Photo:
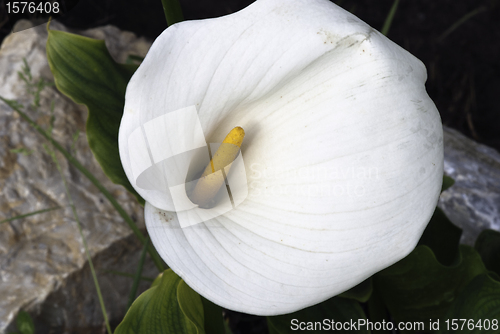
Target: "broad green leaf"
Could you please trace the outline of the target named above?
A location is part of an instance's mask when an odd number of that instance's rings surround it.
[[[208,300],[200,296],[202,300],[204,311],[205,322],[204,323],[205,332],[208,334],[219,334],[225,332],[224,322],[222,314],[222,308]]]
[[[472,247],[461,245],[459,249],[458,257],[452,265],[446,266],[438,262],[431,249],[426,246],[419,246],[408,256],[392,266],[380,272],[374,276],[375,289],[379,291],[392,317],[397,321],[423,321],[427,324],[430,319],[442,318],[447,312],[449,308],[460,293],[473,278],[487,271],[479,255]]]
[[[437,207],[418,244],[428,246],[434,253],[439,262],[446,265],[451,264],[456,259],[462,230],[451,222],[440,208]]]
[[[376,323],[390,322],[389,314],[387,308],[380,295],[376,288],[373,288],[373,290],[367,304],[368,319],[373,323],[378,322]],[[392,331],[387,328],[385,329],[375,330],[375,328],[371,328],[372,333],[385,334],[392,334]]]
[[[440,333],[456,333],[457,331],[452,328],[453,324],[451,319],[467,319],[462,330],[462,321],[456,322],[460,333],[461,332],[473,334],[488,333],[500,333],[500,283],[486,274],[478,276],[471,281],[457,298],[449,310],[446,316],[448,323],[441,321],[440,329]]]
[[[333,330],[337,333],[370,333],[366,328],[366,318],[363,310],[357,301],[344,298],[334,297],[322,303],[293,313],[279,316],[267,317],[269,330],[269,334],[306,333],[321,333],[328,332]],[[334,326],[340,326],[341,323],[343,327],[339,329]],[[364,321],[365,323],[361,328],[358,323],[363,324]]]
[[[500,232],[492,230],[484,230],[478,237],[475,244],[475,247],[479,253],[487,269],[493,271],[500,276]]]
[[[177,287],[177,300],[180,307],[184,315],[198,328],[204,330],[204,309],[200,295],[192,289],[181,279]]]
[[[372,293],[373,289],[372,276],[364,281],[352,288],[339,295],[339,297],[341,297],[355,300],[362,303],[367,302],[370,297]]]
[[[151,289],[152,288],[160,284],[164,273],[163,272],[159,274],[154,280],[151,285]]]
[[[203,326],[204,319],[202,302],[200,296],[186,285],[172,270],[168,269],[163,274],[159,283],[142,294],[136,299],[120,324],[115,331],[115,334],[203,334],[205,333]]]
[[[35,330],[34,324],[30,315],[26,312],[21,310],[21,312],[20,310],[16,319],[16,323],[18,331],[22,334],[34,334]]]
[[[54,30],[50,30],[47,42],[47,58],[58,89],[77,103],[87,106],[89,112],[86,127],[86,133],[90,148],[105,173],[114,183],[122,185],[137,197],[139,201],[143,203],[142,199],[134,190],[128,180],[121,164],[118,149],[118,131],[123,111],[126,86],[138,65],[125,65],[116,63],[110,55],[103,41]]]
[[[443,180],[441,192],[445,191],[446,190],[454,185],[455,181],[454,179],[448,176],[444,175],[443,176]]]

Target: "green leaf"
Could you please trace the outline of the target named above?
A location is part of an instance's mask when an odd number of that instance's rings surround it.
[[[175,274],[172,270],[168,269],[163,274],[159,283],[142,294],[136,299],[120,324],[115,331],[115,334],[201,334],[205,333],[203,326],[204,321],[203,306],[200,296],[185,284],[180,277]]]
[[[102,40],[96,40],[85,37],[54,30],[50,30],[47,42],[47,58],[58,89],[77,103],[87,106],[89,113],[86,126],[86,133],[90,148],[105,173],[114,183],[122,185],[137,197],[140,202],[144,203],[141,197],[135,192],[126,176],[121,163],[118,150],[118,131],[123,111],[126,86],[138,65],[126,65],[115,63]]]
[[[446,265],[450,264],[456,259],[462,230],[451,222],[440,208],[437,207],[418,244],[428,246],[434,253],[439,262]]]
[[[373,290],[369,300],[368,299],[367,305],[368,319],[373,323],[377,322],[380,323],[386,322],[390,322],[390,319],[387,308],[381,297],[379,291],[373,287]],[[392,334],[391,330],[380,328],[382,329],[376,330],[372,327],[372,333],[388,334]]]
[[[479,255],[472,247],[461,245],[459,249],[458,257],[452,266],[445,266],[438,262],[431,249],[426,246],[419,246],[408,256],[392,266],[380,272],[374,276],[375,288],[379,291],[392,317],[397,321],[422,321],[427,325],[430,319],[443,318],[456,298],[469,282],[476,276],[487,272],[485,267]]]
[[[17,328],[21,334],[32,334],[36,331],[35,330],[34,324],[30,315],[26,312],[21,310],[18,314],[16,321]]]
[[[443,180],[441,192],[442,192],[448,189],[454,185],[455,181],[454,179],[448,176],[444,175],[443,176]]]
[[[341,297],[355,300],[362,303],[367,302],[371,295],[373,290],[372,277],[370,277],[356,286],[350,289],[339,295],[339,297]]]
[[[197,329],[196,333],[204,332],[204,311],[203,304],[201,300],[201,296],[192,289],[181,279],[177,287],[177,300],[180,307],[184,315],[194,324]]]
[[[159,274],[154,280],[151,285],[151,289],[152,288],[159,285],[161,283],[164,272],[163,272]]]
[[[215,304],[201,296],[200,296],[202,300],[204,312],[204,317],[205,319],[204,324],[205,332],[208,334],[217,334],[224,333],[225,331],[223,316],[221,307]]]
[[[267,317],[269,330],[269,334],[306,333],[322,333],[334,330],[337,333],[370,333],[365,327],[359,327],[358,322],[366,321],[366,317],[363,310],[357,301],[344,298],[334,297],[322,303],[293,313],[279,316]],[[340,330],[335,328],[335,323],[342,323],[344,327]]]
[[[475,244],[475,248],[479,253],[487,269],[493,271],[500,276],[500,232],[492,230],[484,230],[478,237]]]
[[[442,321],[440,326],[441,330],[440,333],[453,333],[458,332],[452,328],[452,319],[466,319],[463,330],[461,330],[462,323],[460,320],[457,324],[462,332],[473,334],[488,333],[500,333],[500,283],[486,274],[478,276],[471,281],[457,298],[446,315],[446,319],[450,319],[447,326],[446,322]],[[496,319],[496,330],[492,325]]]

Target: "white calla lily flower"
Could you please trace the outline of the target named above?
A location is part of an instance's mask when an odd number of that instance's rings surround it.
[[[320,302],[345,291],[401,259],[414,249],[435,208],[440,191],[443,171],[442,125],[437,109],[425,91],[426,69],[419,60],[351,14],[326,0],[258,0],[250,6],[234,14],[214,19],[184,22],[171,26],[159,36],[127,86],[125,109],[119,132],[120,155],[125,172],[138,193],[146,200],[145,219],[152,242],[166,263],[197,292],[222,307],[255,315],[275,315],[293,312]],[[155,152],[163,148],[176,154],[176,147],[185,147],[186,137],[193,139],[200,130],[208,143],[221,143],[230,130],[240,125],[246,133],[241,149],[248,194],[238,205],[199,224],[182,227],[179,218],[183,210],[176,206],[172,193],[162,190],[165,183],[161,175],[175,172],[163,166],[150,173],[143,185],[138,182],[138,173],[158,163]],[[151,121],[196,109],[198,120],[193,121],[196,134],[171,118],[155,134],[148,137]]]

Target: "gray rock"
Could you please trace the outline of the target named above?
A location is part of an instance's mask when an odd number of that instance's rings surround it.
[[[60,209],[0,224],[0,333],[14,331],[13,323],[20,308],[26,310],[36,319],[37,333],[66,333],[101,332],[103,319],[75,219],[68,204],[61,176],[51,158],[44,148],[45,140],[4,103],[0,101],[0,220],[47,208],[62,207]],[[96,269],[110,319],[116,324],[123,318],[132,279],[110,274],[107,270],[135,273],[142,247],[126,224],[100,192],[59,153],[58,158],[70,189]],[[79,161],[83,163],[118,200],[127,212],[144,228],[143,209],[125,189],[110,182],[104,174],[89,149],[84,132],[87,112],[85,107],[77,105],[58,92],[54,86],[42,90],[39,109],[27,108],[28,115],[47,130],[50,122],[50,105],[54,102],[54,124],[53,137],[74,153]],[[19,77],[24,57],[30,67],[34,82],[42,78],[54,81],[46,59],[45,46],[47,33],[44,25],[11,34],[5,39],[0,50],[0,95],[8,99],[15,99],[27,106],[32,103],[33,96],[27,93],[26,86]],[[151,44],[127,32],[122,32],[114,27],[108,26],[79,33],[94,38],[105,39],[111,54],[122,63],[129,54],[144,56]],[[156,277],[158,271],[149,260],[144,267],[144,276]],[[52,22],[51,29],[66,30],[62,25]],[[140,288],[144,291],[151,283],[143,281]],[[24,150],[24,154],[12,152],[16,149]],[[23,20],[20,25],[31,24]]]
[[[500,155],[496,150],[472,141],[456,131],[445,127],[444,132],[445,161],[444,166],[445,174],[455,179],[455,184],[441,195],[438,206],[442,208],[452,222],[463,229],[461,242],[472,246],[480,232],[485,229],[492,229],[500,231]]]
[[[69,207],[60,175],[43,146],[44,140],[10,108],[0,102],[0,216],[0,220],[41,209],[61,206],[61,209],[6,223],[0,224],[0,333],[14,330],[13,323],[19,309],[27,310],[35,318],[37,333],[103,333],[103,319],[75,220]],[[97,189],[62,157],[58,155],[64,174],[69,181],[70,192],[77,205],[78,212],[96,269],[111,322],[117,324],[123,317],[132,279],[110,274],[106,270],[116,270],[131,273],[135,273],[141,246],[123,221]],[[456,184],[441,195],[439,204],[454,223],[464,229],[463,242],[471,244],[482,229],[489,228],[500,230],[500,155],[495,151],[470,140],[453,130],[445,128],[445,173],[456,180]],[[40,108],[27,113],[46,129],[50,121],[50,105],[54,100],[55,110],[54,138],[73,152],[76,156],[116,197],[124,208],[143,228],[143,211],[134,198],[121,187],[112,184],[103,173],[91,153],[83,133],[87,113],[84,107],[78,106],[62,95],[53,86],[42,91]],[[45,53],[46,30],[44,25],[10,35],[5,39],[0,50],[0,95],[9,99],[15,99],[28,106],[32,100],[18,74],[26,57],[35,81],[41,78],[52,80]],[[108,26],[77,33],[95,38],[104,39],[112,55],[119,61],[124,62],[128,54],[144,56],[151,44],[130,34]],[[154,277],[158,272],[149,260],[144,267],[144,276]],[[31,154],[14,153],[13,149],[27,149]],[[67,30],[62,26],[52,22],[52,29]],[[82,133],[75,142],[72,137],[78,132]],[[141,290],[146,289],[150,283],[142,283]],[[22,20],[21,25],[30,23]]]

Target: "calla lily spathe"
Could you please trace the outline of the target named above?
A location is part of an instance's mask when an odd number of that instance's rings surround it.
[[[438,112],[425,90],[426,70],[420,61],[357,18],[327,0],[259,0],[235,14],[213,19],[184,22],[171,26],[159,36],[127,87],[125,108],[119,134],[120,155],[126,173],[139,194],[146,200],[145,213],[147,228],[156,249],[169,266],[200,294],[225,308],[257,315],[274,315],[292,312],[323,301],[343,292],[404,257],[415,247],[435,208],[440,191],[443,168],[442,126]],[[241,126],[247,134],[241,148],[248,185],[248,197],[232,211],[200,224],[181,229],[170,194],[139,187],[135,184],[131,163],[142,158],[129,153],[129,136],[139,126],[159,116],[194,105],[207,142],[221,142],[232,127]],[[176,141],[161,145],[175,147]]]

